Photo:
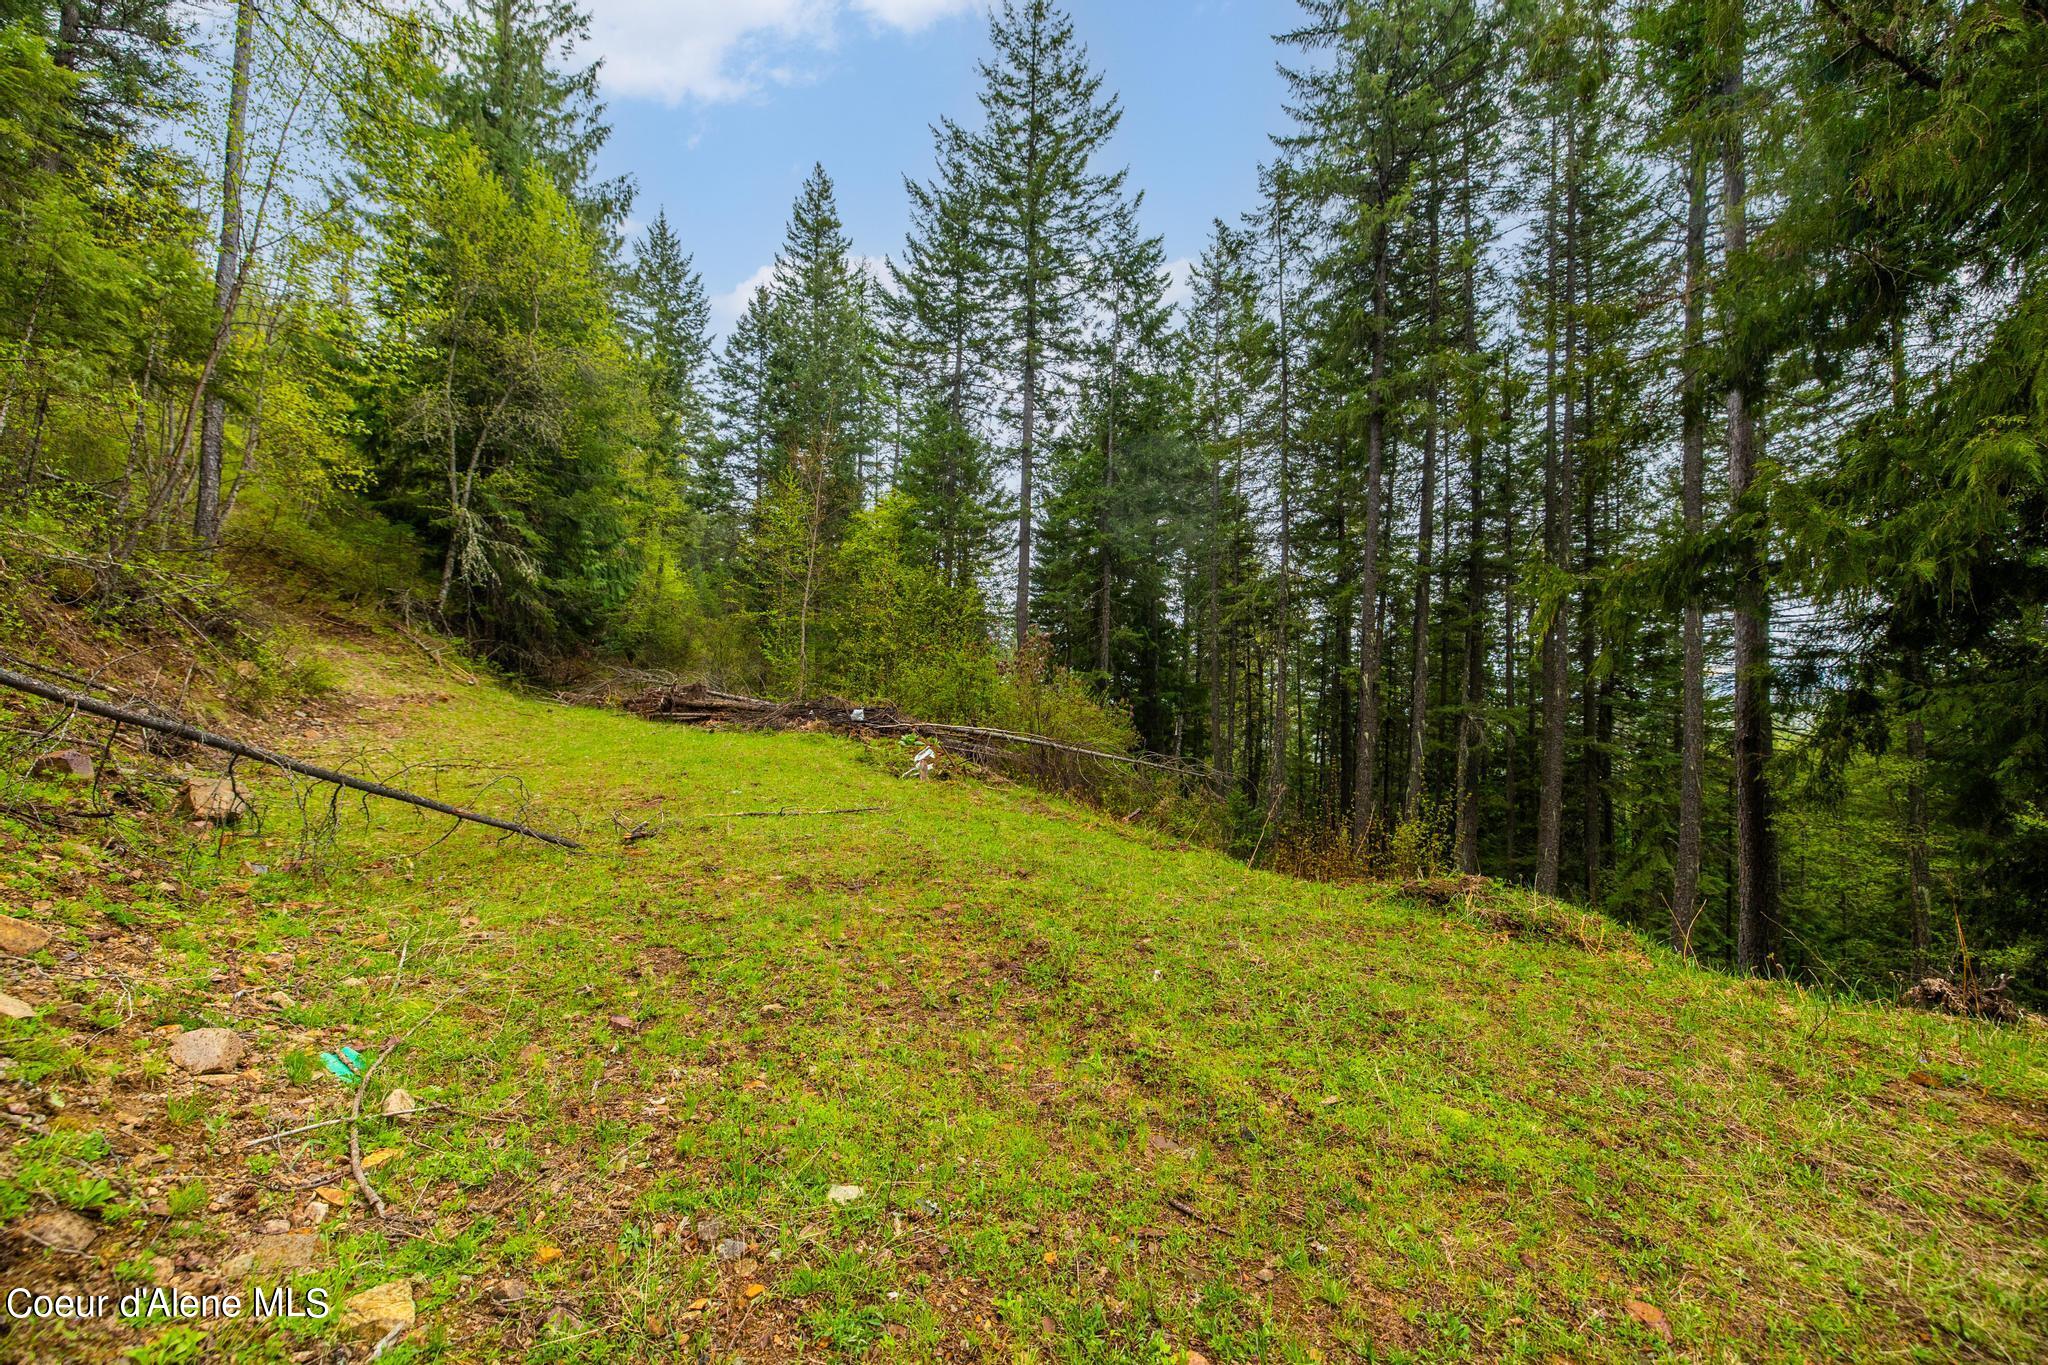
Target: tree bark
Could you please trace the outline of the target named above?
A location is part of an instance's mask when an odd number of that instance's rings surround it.
[[[1906,740],[1908,767],[1907,796],[1908,925],[1915,981],[1929,973],[1931,876],[1929,867],[1927,805],[1924,777],[1927,755],[1923,710],[1926,681],[1923,653],[1917,646],[1907,650],[1905,665],[1907,719]]]
[[[1273,213],[1275,246],[1276,312],[1278,353],[1277,436],[1278,451],[1279,555],[1274,681],[1275,700],[1271,736],[1271,755],[1268,778],[1270,798],[1269,814],[1276,814],[1286,797],[1289,735],[1288,692],[1288,655],[1290,646],[1291,542],[1290,461],[1291,425],[1291,366],[1288,305],[1286,290],[1288,254],[1285,189],[1276,172]]]
[[[231,326],[242,269],[243,235],[242,187],[249,77],[257,8],[255,0],[238,0],[229,94],[222,183],[223,195],[215,280],[215,304],[223,328]],[[210,550],[217,546],[222,524],[221,490],[225,448],[226,404],[214,391],[210,379],[204,403],[194,509],[194,536],[202,548]]]
[[[1704,803],[1705,732],[1703,611],[1695,589],[1683,610],[1682,634],[1679,810],[1671,927],[1673,948],[1691,957],[1694,930],[1702,905],[1699,891]],[[1681,365],[1681,513],[1684,533],[1690,542],[1700,534],[1703,523],[1704,456],[1706,428],[1702,382],[1703,301],[1707,215],[1707,148],[1695,143],[1689,168]]]
[[[1577,178],[1573,130],[1567,113],[1563,174],[1565,189],[1562,298],[1553,297],[1552,338],[1559,313],[1565,326],[1561,383],[1554,339],[1547,343],[1546,375],[1549,409],[1547,421],[1544,526],[1547,557],[1555,573],[1569,574],[1571,561],[1569,513],[1574,501],[1575,428],[1571,390],[1575,375],[1576,315],[1575,311]],[[1542,642],[1542,736],[1539,767],[1538,851],[1535,890],[1554,897],[1559,891],[1568,673],[1565,646],[1569,618],[1568,594],[1559,592],[1555,599]],[[1550,217],[1548,277],[1555,289],[1560,246],[1554,205]],[[1561,388],[1564,399],[1560,429],[1558,403]]]
[[[1359,594],[1360,690],[1351,829],[1353,845],[1362,849],[1373,834],[1377,815],[1377,753],[1380,723],[1379,683],[1381,664],[1379,617],[1383,453],[1385,432],[1386,329],[1389,241],[1384,221],[1374,231],[1370,391],[1367,425],[1367,460],[1361,577]],[[1384,183],[1376,211],[1385,213]]]
[[[1441,194],[1432,157],[1428,217],[1428,294],[1424,373],[1426,413],[1422,452],[1416,582],[1413,609],[1413,642],[1407,778],[1402,817],[1412,822],[1420,816],[1425,781],[1426,735],[1430,673],[1430,615],[1436,485],[1436,451],[1440,419],[1436,353],[1441,310],[1440,297]]]
[[[1737,897],[1736,964],[1740,970],[1766,974],[1779,966],[1781,928],[1778,901],[1778,862],[1768,772],[1773,743],[1770,692],[1770,608],[1762,532],[1751,495],[1757,464],[1754,419],[1744,381],[1738,376],[1727,387],[1729,479],[1741,557],[1734,612],[1734,689],[1735,833]],[[1726,80],[1727,125],[1724,133],[1722,167],[1724,252],[1730,264],[1746,251],[1746,170],[1740,108],[1743,85],[1743,55],[1738,44]]]

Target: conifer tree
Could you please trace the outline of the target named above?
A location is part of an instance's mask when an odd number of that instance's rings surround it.
[[[771,459],[779,464],[801,453],[825,462],[826,535],[833,538],[846,515],[865,501],[869,470],[881,431],[877,337],[869,281],[855,258],[839,217],[832,182],[821,165],[814,165],[793,205],[782,251],[777,255],[767,307],[766,406]]]
[[[695,497],[705,508],[729,501],[725,472],[711,446],[711,418],[705,390],[710,360],[710,308],[700,276],[667,219],[665,209],[658,212],[635,247],[630,283],[630,308],[627,320],[646,366],[661,454],[679,468],[687,466]]]
[[[601,182],[593,180],[595,159],[610,135],[600,91],[601,59],[579,68],[569,65],[589,37],[589,16],[572,0],[466,0],[449,25],[449,74],[440,95],[449,127],[467,130],[502,183],[520,186],[528,166],[538,167],[577,208],[601,242],[614,247],[617,226],[631,206],[634,186],[624,176]]]
[[[906,181],[912,220],[901,262],[890,262],[891,289],[881,299],[888,320],[887,351],[909,420],[895,485],[906,495],[910,539],[933,555],[945,583],[955,588],[977,585],[995,556],[995,539],[1008,509],[984,429],[992,396],[990,266],[978,236],[983,215],[964,137],[952,125],[942,125],[935,135],[939,167],[933,182]]]
[[[982,124],[966,141],[983,214],[982,237],[991,267],[992,295],[999,323],[993,336],[1015,407],[1018,491],[1015,625],[1020,646],[1030,632],[1035,476],[1039,446],[1066,391],[1061,372],[1080,350],[1096,240],[1113,210],[1125,175],[1097,168],[1097,156],[1117,127],[1121,112],[1114,96],[1106,96],[1067,15],[1044,0],[1006,0],[989,22],[993,55],[980,63]]]

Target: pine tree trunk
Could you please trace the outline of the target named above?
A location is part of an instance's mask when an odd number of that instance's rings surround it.
[[[1927,806],[1924,777],[1927,756],[1925,728],[1922,711],[1926,681],[1922,652],[1917,646],[1906,651],[1905,676],[1908,685],[1906,739],[1908,770],[1907,801],[1908,910],[1913,979],[1925,977],[1930,969],[1930,901],[1931,891],[1928,846]]]
[[[1906,836],[1908,867],[1908,936],[1911,949],[1911,972],[1916,982],[1930,971],[1930,878],[1925,774],[1927,753],[1924,714],[1927,680],[1923,650],[1917,644],[1906,648],[1903,665],[1904,705],[1906,711],[1907,787]],[[1894,320],[1892,343],[1893,411],[1903,414],[1907,406],[1904,326],[1902,320]]]
[[[1426,412],[1422,454],[1416,584],[1413,611],[1413,642],[1407,780],[1403,811],[1406,821],[1418,818],[1424,793],[1430,656],[1429,624],[1436,488],[1436,448],[1439,431],[1439,399],[1435,355],[1440,317],[1440,231],[1441,199],[1432,158],[1428,237],[1428,323],[1425,335],[1424,375]]]
[[[1700,884],[1705,763],[1704,630],[1702,609],[1696,591],[1689,593],[1682,624],[1680,771],[1679,808],[1671,927],[1673,948],[1691,957],[1694,928],[1701,909]],[[1681,394],[1681,506],[1683,530],[1689,540],[1701,534],[1704,509],[1704,456],[1706,425],[1702,391],[1701,354],[1707,213],[1706,147],[1694,144],[1688,176]]]
[[[1503,676],[1504,704],[1509,715],[1517,715],[1519,709],[1517,663],[1521,646],[1517,630],[1520,607],[1515,589],[1518,529],[1512,460],[1503,458],[1500,485],[1503,508]],[[1516,869],[1520,828],[1521,773],[1520,760],[1523,738],[1528,729],[1526,715],[1520,718],[1517,729],[1509,735],[1503,759],[1503,784],[1505,799],[1502,833],[1501,874],[1512,877]]]
[[[1379,685],[1381,665],[1379,618],[1383,454],[1385,431],[1385,379],[1387,343],[1388,234],[1384,222],[1375,231],[1369,404],[1363,544],[1359,598],[1360,692],[1352,812],[1352,843],[1362,849],[1373,834],[1377,815],[1377,753],[1380,723]],[[1381,196],[1379,211],[1384,211],[1385,195]]]
[[[1100,542],[1100,580],[1097,625],[1097,666],[1107,685],[1112,679],[1111,643],[1112,633],[1112,591],[1113,587],[1111,494],[1115,478],[1115,374],[1110,375],[1111,388],[1106,396],[1104,428],[1104,465],[1102,494],[1098,519],[1098,535]]]
[[[1482,495],[1484,442],[1475,410],[1468,438],[1468,536],[1465,597],[1464,666],[1460,695],[1457,757],[1455,841],[1461,871],[1472,875],[1480,870],[1478,835],[1480,769],[1485,750],[1482,718],[1486,689],[1485,624],[1486,609],[1484,505]],[[1473,314],[1473,283],[1468,265],[1466,287],[1467,356],[1476,356],[1476,320]],[[1504,417],[1503,430],[1510,426]]]
[[[1015,607],[1016,642],[1020,651],[1024,648],[1030,632],[1030,575],[1031,569],[1033,468],[1036,404],[1037,358],[1028,321],[1023,371],[1016,600]]]
[[[1741,970],[1767,974],[1779,965],[1778,861],[1768,775],[1773,738],[1770,697],[1770,603],[1760,528],[1740,529],[1741,560],[1734,615],[1735,874],[1737,885],[1736,965]],[[1722,163],[1724,252],[1730,264],[1746,251],[1746,165],[1739,115],[1743,81],[1741,51],[1738,47],[1727,80],[1727,117]],[[1750,494],[1756,470],[1754,418],[1743,381],[1730,382],[1726,394],[1730,491],[1735,516],[1740,522],[1751,517]]]
[[[1573,130],[1567,114],[1564,176],[1565,194],[1562,297],[1554,304],[1564,323],[1563,375],[1560,384],[1554,343],[1545,362],[1551,414],[1547,422],[1556,428],[1559,391],[1563,391],[1561,434],[1546,440],[1545,503],[1546,554],[1555,572],[1569,574],[1571,565],[1569,512],[1574,503],[1575,428],[1571,388],[1575,379],[1576,313],[1576,241],[1577,173],[1574,159]],[[1560,593],[1554,604],[1542,643],[1542,734],[1539,773],[1538,850],[1535,890],[1553,897],[1559,892],[1568,676],[1565,642],[1568,637],[1568,595]],[[1560,246],[1554,225],[1550,235],[1548,276],[1555,289]]]
[[[224,152],[222,212],[216,265],[215,304],[223,328],[231,327],[243,265],[243,215],[242,186],[247,100],[256,17],[256,0],[238,0]],[[221,527],[221,490],[225,447],[226,405],[209,384],[204,400],[194,512],[194,538],[209,551],[217,545]]]
[[[1289,694],[1288,661],[1290,642],[1292,525],[1290,495],[1291,365],[1286,274],[1287,265],[1284,190],[1276,186],[1274,210],[1276,257],[1276,317],[1279,362],[1277,404],[1279,534],[1277,611],[1275,637],[1274,696],[1268,781],[1270,817],[1278,814],[1287,792],[1289,724],[1288,698]]]
[[[1581,569],[1586,570],[1588,581],[1580,590],[1579,641],[1581,705],[1580,728],[1581,849],[1586,904],[1599,905],[1602,852],[1601,827],[1600,724],[1599,686],[1595,677],[1599,643],[1590,580],[1598,561],[1595,500],[1590,486],[1583,491],[1581,507],[1582,531]],[[1593,427],[1592,413],[1586,412],[1585,428]]]

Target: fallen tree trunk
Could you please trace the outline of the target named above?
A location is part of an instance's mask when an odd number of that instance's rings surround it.
[[[190,725],[121,707],[0,667],[0,685],[63,705],[84,713],[174,737],[368,795],[389,799],[574,851],[582,851],[581,844],[569,838],[463,808],[308,763]]]
[[[760,728],[790,728],[811,723],[851,732],[914,733],[957,738],[968,742],[955,747],[974,750],[977,757],[988,756],[997,745],[1015,745],[1167,772],[1183,777],[1208,778],[1206,769],[1157,757],[1125,754],[1025,733],[989,727],[919,721],[905,716],[888,706],[858,706],[833,698],[784,703],[722,692],[701,684],[652,687],[622,702],[625,709],[648,720],[687,724],[727,721]]]

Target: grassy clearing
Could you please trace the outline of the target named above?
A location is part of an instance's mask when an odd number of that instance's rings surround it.
[[[305,1227],[320,1184],[347,1190],[300,1285],[346,1294],[408,1278],[420,1323],[382,1359],[1182,1361],[1565,1359],[2043,1359],[2048,1342],[2048,1038],[1710,975],[1618,931],[1504,890],[1442,906],[1259,874],[1014,786],[901,781],[902,756],[819,735],[704,734],[520,698],[364,640],[329,647],[342,692],[284,743],[363,764],[507,810],[522,779],[533,822],[580,830],[594,850],[578,858],[379,806],[308,850],[284,785],[260,779],[268,830],[168,842],[153,823],[79,835],[0,826],[0,897],[61,931],[32,966],[10,958],[6,988],[43,1008],[32,1023],[0,1022],[24,1128],[0,1168],[0,1217],[71,1205],[97,1217],[103,1234],[84,1259],[7,1243],[0,1285],[158,1280],[204,1290],[265,1225]],[[71,1328],[16,1323],[0,1344],[13,1357],[280,1360],[340,1339],[334,1323],[179,1324],[156,1320]],[[350,1095],[317,1061],[343,1042],[372,1055],[402,1036],[372,1081],[361,1141],[391,1214],[378,1220],[349,1186],[345,1124],[248,1151],[247,1139],[346,1113]],[[229,1024],[252,1045],[243,1073],[216,1088],[167,1066],[161,1027]],[[700,819],[707,812],[883,805],[858,816]],[[433,1106],[404,1122],[374,1117],[388,1085]],[[661,832],[622,848],[617,833],[646,821]]]

